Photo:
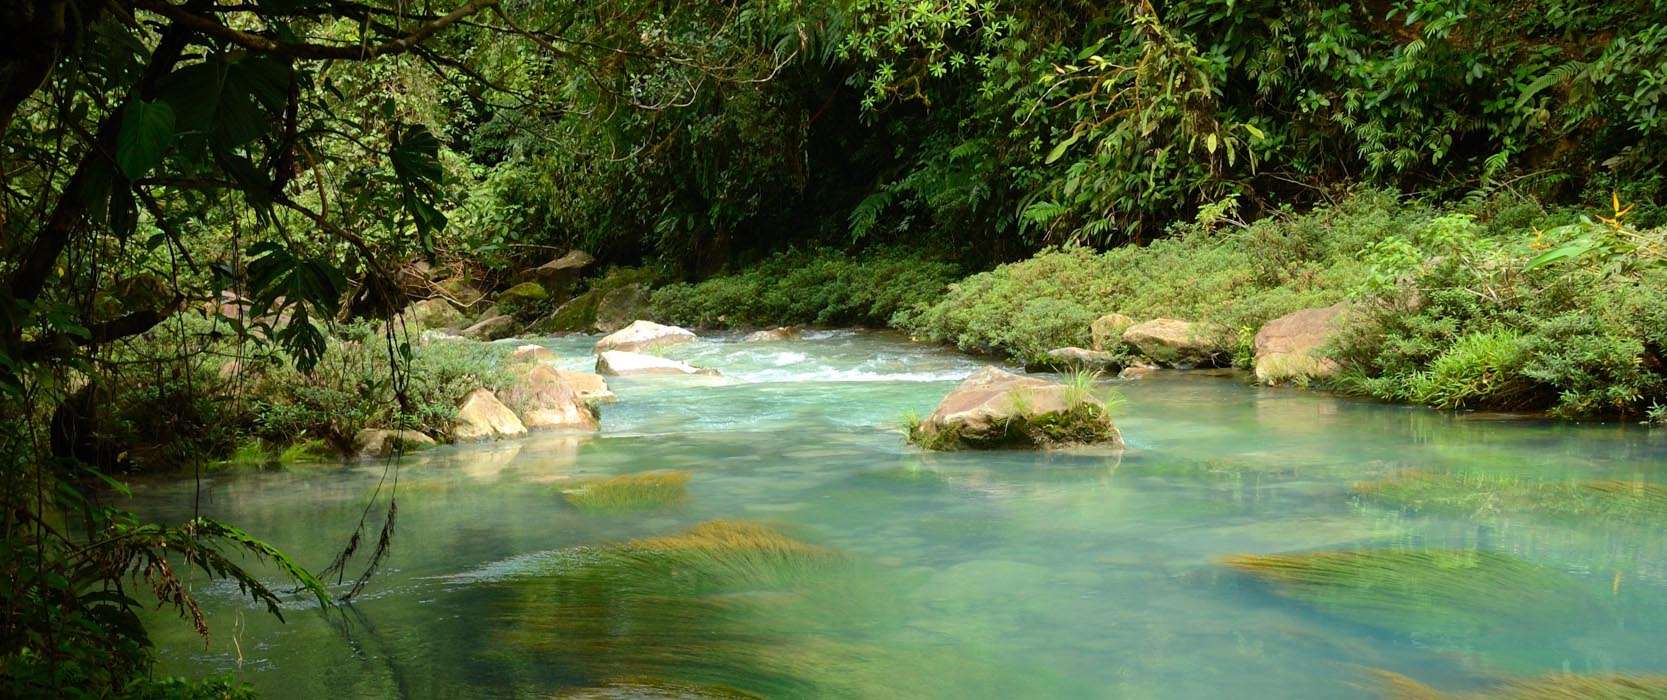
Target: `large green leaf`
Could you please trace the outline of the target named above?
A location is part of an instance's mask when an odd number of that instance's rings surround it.
[[[116,160],[121,171],[129,180],[135,180],[143,176],[160,163],[173,142],[175,130],[175,118],[173,109],[165,102],[140,100],[129,101],[124,111],[117,141]]]

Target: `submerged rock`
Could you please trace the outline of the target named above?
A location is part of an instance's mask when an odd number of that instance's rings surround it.
[[[744,342],[781,342],[799,340],[802,334],[799,326],[782,326],[774,328],[757,331],[745,336]]]
[[[613,401],[618,397],[610,390],[602,376],[594,373],[574,370],[554,369],[561,379],[583,401]]]
[[[1229,330],[1218,325],[1192,322],[1174,319],[1159,318],[1129,326],[1121,336],[1123,341],[1139,350],[1144,356],[1164,365],[1186,368],[1215,365],[1226,353]]]
[[[500,315],[491,315],[460,332],[462,336],[473,340],[486,341],[497,340],[514,335],[515,321],[511,316],[499,314]]]
[[[362,429],[354,437],[353,452],[361,458],[387,457],[398,452],[409,452],[435,446],[436,442],[433,438],[421,432],[413,430]]]
[[[460,442],[466,442],[520,436],[528,431],[517,415],[490,390],[480,387],[467,395],[460,405],[453,426],[453,438]]]
[[[1122,440],[1103,402],[1088,391],[1037,378],[1021,376],[993,367],[986,367],[961,383],[940,402],[932,414],[909,430],[909,441],[928,449],[943,450],[966,448],[1043,448],[1082,444],[1106,444],[1121,446]]]
[[[1304,383],[1310,380],[1328,378],[1335,375],[1339,368],[1336,362],[1317,353],[1335,336],[1346,309],[1344,302],[1327,307],[1300,310],[1268,322],[1256,334],[1254,340],[1255,357],[1254,368],[1257,380],[1269,384],[1288,382]]]
[[[503,391],[503,402],[514,408],[525,430],[571,429],[576,430],[595,430],[599,426],[595,410],[581,399],[562,379],[559,373],[548,365],[538,364],[523,371],[513,384]]]
[[[620,351],[601,351],[598,356],[596,367],[597,373],[601,375],[627,376],[638,375],[703,375],[714,376],[719,373],[715,370],[695,367],[684,362],[640,353]]]
[[[594,330],[603,333],[613,333],[625,327],[648,310],[650,295],[649,289],[646,284],[632,283],[607,291],[598,299],[595,313]]]
[[[642,350],[690,342],[696,339],[696,334],[680,327],[664,325],[644,320],[637,320],[622,329],[608,335],[598,341],[595,346],[596,352],[613,351],[637,352]]]
[[[1109,313],[1098,318],[1091,323],[1092,350],[1103,351],[1114,347],[1122,342],[1122,336],[1125,330],[1134,324],[1133,319],[1120,313]]]
[[[543,346],[534,344],[524,344],[515,348],[510,355],[511,361],[524,362],[539,362],[556,359],[556,354],[551,350]]]

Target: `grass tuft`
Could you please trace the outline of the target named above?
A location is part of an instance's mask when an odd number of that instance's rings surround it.
[[[1224,565],[1269,584],[1275,592],[1355,622],[1417,634],[1469,636],[1529,623],[1539,626],[1565,621],[1572,629],[1593,612],[1592,593],[1572,577],[1558,571],[1501,554],[1478,550],[1364,550],[1261,555],[1234,555],[1221,560]]]
[[[1480,516],[1506,514],[1523,514],[1559,518],[1637,523],[1653,523],[1667,517],[1667,486],[1639,481],[1603,480],[1548,482],[1529,481],[1514,477],[1479,474],[1439,474],[1416,470],[1410,470],[1382,480],[1358,484],[1353,488],[1361,498],[1410,509]]]
[[[1456,693],[1442,692],[1402,675],[1384,671],[1374,671],[1375,675],[1384,683],[1382,696],[1391,700],[1659,700],[1667,697],[1667,676],[1589,675],[1557,674],[1530,679],[1514,680],[1481,691]]]
[[[682,471],[661,471],[616,476],[581,484],[577,490],[567,492],[563,495],[569,503],[584,511],[614,512],[661,508],[679,504],[686,500],[690,473]]]

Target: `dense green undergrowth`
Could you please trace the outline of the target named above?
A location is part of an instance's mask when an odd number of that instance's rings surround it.
[[[652,297],[652,308],[663,321],[705,328],[743,327],[788,324],[808,324],[830,326],[883,326],[889,323],[906,323],[911,311],[936,299],[959,272],[957,265],[928,259],[901,249],[886,249],[859,255],[850,255],[828,250],[797,251],[776,255],[755,266],[733,274],[717,276],[694,284],[673,284],[657,290]]]
[[[1243,227],[1192,223],[1149,245],[1097,252],[1084,248],[1053,249],[960,281],[938,302],[899,316],[899,325],[915,336],[1032,362],[1051,348],[1089,345],[1091,321],[1105,313],[1122,313],[1138,320],[1165,317],[1219,323],[1235,332],[1234,363],[1250,365],[1254,334],[1265,322],[1294,311],[1347,301],[1355,311],[1327,352],[1344,367],[1333,387],[1380,399],[1449,408],[1549,410],[1566,417],[1658,415],[1667,385],[1667,273],[1663,229],[1636,230],[1615,213],[1595,222],[1570,211],[1548,211],[1528,200],[1492,198],[1445,209],[1379,192],[1366,192],[1309,213],[1272,216]]]

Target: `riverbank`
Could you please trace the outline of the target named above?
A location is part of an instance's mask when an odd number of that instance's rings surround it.
[[[1366,191],[1309,213],[1274,216],[1244,225],[1221,216],[1178,227],[1164,240],[1102,252],[1081,248],[1054,249],[956,281],[925,303],[899,307],[885,322],[920,339],[1030,365],[1093,364],[1110,371],[1139,365],[1230,366],[1254,371],[1263,381],[1311,386],[1388,401],[1451,409],[1544,411],[1563,419],[1667,420],[1667,229],[1638,230],[1627,224],[1624,203],[1594,219],[1574,211],[1545,209],[1527,200],[1490,199],[1458,207],[1441,208]],[[721,315],[688,312],[699,301],[745,285],[748,299],[781,296],[817,297],[817,287],[776,275],[742,274],[662,289],[653,296],[653,311],[671,322],[738,326]],[[745,322],[762,325],[803,320],[804,314],[771,316],[754,308]],[[1097,353],[1056,352],[1069,347]]]

